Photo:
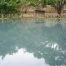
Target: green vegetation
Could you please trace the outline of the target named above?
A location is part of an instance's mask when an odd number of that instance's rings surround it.
[[[47,5],[50,5],[55,8],[58,14],[60,15],[63,9],[65,4],[66,4],[66,1],[65,3],[66,0],[29,0],[27,0],[31,2],[29,3],[35,6],[39,5],[37,6],[41,5],[43,8]]]
[[[65,0],[49,0],[50,2],[48,3],[56,9],[58,14],[61,14],[61,12],[63,9],[65,2]]]
[[[17,13],[18,12],[18,8],[19,6],[24,8],[30,6],[39,7],[40,5],[43,9],[46,5],[50,5],[56,9],[58,14],[62,14],[61,13],[65,4],[65,0],[0,0],[0,14],[8,14],[9,12],[9,14],[13,13]]]
[[[3,14],[12,13],[17,11],[17,7],[19,3],[19,0],[0,0],[0,13]]]

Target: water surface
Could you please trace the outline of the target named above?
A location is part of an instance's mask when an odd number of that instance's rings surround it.
[[[12,19],[8,20],[0,20],[0,66],[66,66],[66,23],[64,19],[59,19],[61,20],[57,19],[53,20],[48,19],[50,20],[46,19],[20,19],[22,20],[18,19]]]

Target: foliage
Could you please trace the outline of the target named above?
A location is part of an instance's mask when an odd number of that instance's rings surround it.
[[[17,12],[18,8],[16,8],[20,5],[18,4],[22,4],[21,8],[23,6],[24,6],[24,8],[27,6],[33,6],[36,7],[36,6],[39,7],[39,5],[43,7],[47,6],[45,5],[50,5],[56,9],[59,15],[60,13],[61,15],[61,12],[65,3],[65,0],[0,0],[0,13],[6,14],[9,13],[13,13]],[[25,6],[23,5],[26,5],[26,6]]]
[[[48,4],[49,4],[55,8],[57,10],[58,14],[61,14],[62,9],[63,11],[64,3],[65,3],[64,0],[49,0]]]
[[[17,11],[17,7],[19,2],[19,0],[0,0],[0,12],[1,14],[5,14]]]

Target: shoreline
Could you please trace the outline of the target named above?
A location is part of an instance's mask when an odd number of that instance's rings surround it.
[[[29,18],[66,18],[66,13],[62,13],[61,16],[57,16],[59,15],[56,13],[45,13],[41,14],[37,13],[24,13],[19,15],[17,14],[8,14],[6,15],[1,17],[0,15],[0,19],[13,19],[11,18],[15,19],[16,17],[16,19]]]

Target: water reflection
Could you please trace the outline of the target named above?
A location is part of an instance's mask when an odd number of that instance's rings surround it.
[[[35,65],[32,66],[48,66],[46,65],[51,66],[65,66],[66,64],[66,24],[65,20],[62,20],[64,19],[58,21],[57,19],[55,20],[48,20],[44,19],[46,20],[42,19],[44,20],[40,19],[42,20],[38,19],[32,19],[28,20],[30,19],[25,20],[27,19],[24,19],[20,20],[4,20],[4,23],[0,22],[0,56],[4,59],[2,60],[6,60],[3,58],[6,58],[6,56],[9,57],[15,53],[17,53],[19,55],[20,50],[18,49],[25,49],[29,56],[29,60],[31,58],[30,55],[31,52],[31,56],[32,54],[34,58],[37,58],[37,62],[39,62]],[[22,52],[22,56],[24,56],[25,57],[23,52],[21,51]],[[40,59],[44,59],[44,60],[38,60]],[[41,61],[43,63],[38,63]],[[16,57],[16,56],[17,55],[13,56]],[[21,56],[17,57],[20,59],[19,57]],[[30,60],[31,61],[33,59]],[[25,63],[25,61],[23,62]],[[20,64],[22,63],[18,63]],[[19,66],[21,65],[17,65]],[[25,66],[27,65],[23,65]],[[30,66],[29,64],[28,66]],[[8,55],[10,56],[7,56]],[[21,60],[22,62],[22,59]],[[45,62],[44,61],[45,59]],[[43,65],[40,65],[41,64]]]
[[[35,58],[34,57],[31,53],[24,52],[26,51],[23,49],[21,49],[16,53],[11,54],[13,55],[7,54],[4,59],[5,60],[1,60],[0,58],[0,66],[37,66],[35,65],[41,66],[48,65],[46,64],[45,64],[43,59],[39,59]]]

